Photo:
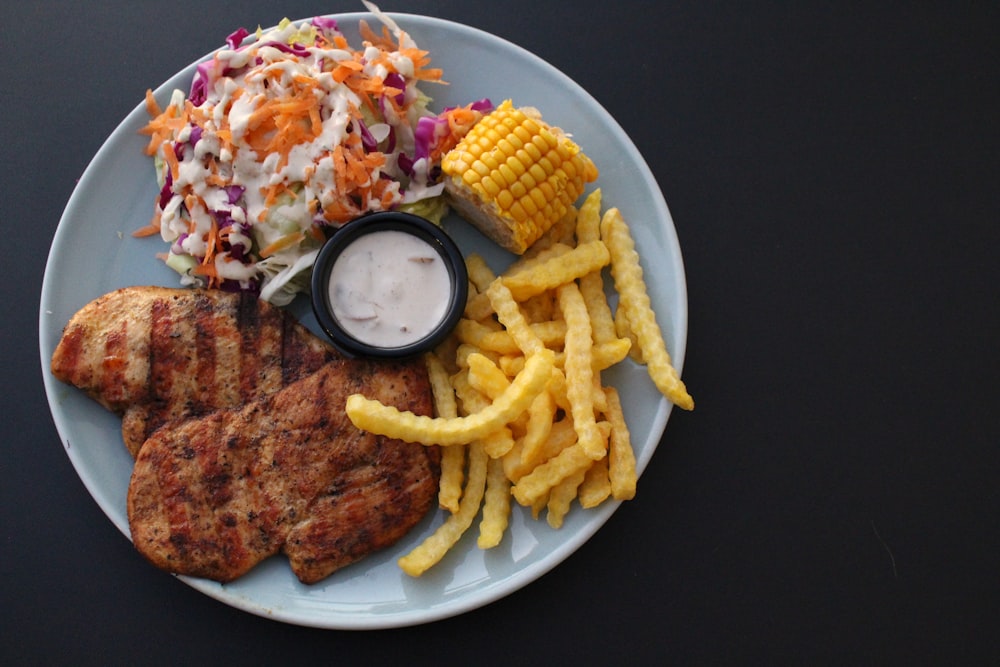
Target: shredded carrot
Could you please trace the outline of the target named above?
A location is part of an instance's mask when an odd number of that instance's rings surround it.
[[[164,142],[161,147],[161,151],[164,159],[170,171],[171,177],[176,181],[179,176],[179,163],[173,145],[169,142]]]
[[[151,89],[147,89],[145,96],[146,111],[151,117],[155,117],[161,115],[162,111],[155,99],[155,98]]]
[[[158,208],[154,213],[154,215],[149,224],[134,231],[133,230],[132,236],[136,238],[141,238],[154,235],[159,234],[161,230],[161,222],[162,212]]]
[[[196,266],[192,271],[193,274],[208,278],[209,284],[210,287],[214,287],[221,283],[214,261],[210,263],[203,263]]]
[[[359,21],[359,33],[364,41],[378,47],[390,50],[395,50],[395,45],[392,36],[387,26],[382,25],[382,34],[380,35],[375,33],[366,20]]]
[[[263,258],[268,257],[279,251],[296,244],[303,240],[306,235],[302,232],[297,232],[282,237],[260,250],[259,254]]]
[[[207,263],[214,260],[214,258],[220,248],[220,243],[219,232],[217,223],[213,219],[210,226],[207,240],[207,247],[204,262],[202,263]]]

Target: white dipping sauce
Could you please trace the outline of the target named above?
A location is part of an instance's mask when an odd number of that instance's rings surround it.
[[[402,231],[379,231],[362,235],[345,247],[335,261],[330,273],[328,293],[334,316],[343,329],[354,338],[371,345],[389,348],[401,347],[417,342],[433,331],[446,316],[452,288],[449,271],[437,250],[421,238]]]

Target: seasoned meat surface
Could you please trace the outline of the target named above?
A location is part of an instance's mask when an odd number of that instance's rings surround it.
[[[284,311],[245,293],[241,294],[212,290],[139,286],[117,290],[88,303],[70,320],[54,353],[50,367],[57,378],[84,390],[102,405],[123,417],[123,440],[134,457],[145,440],[159,427],[171,420],[206,414],[219,408],[238,406],[260,395],[272,393],[338,357],[333,348],[315,336]]]
[[[422,362],[365,362],[340,360],[325,364],[320,370],[272,394],[255,399],[239,409],[223,410],[156,430],[140,450],[128,491],[128,519],[136,548],[155,565],[172,572],[225,582],[241,576],[262,560],[283,550],[299,580],[311,584],[374,551],[392,544],[418,523],[435,503],[439,473],[438,449],[397,441],[357,430],[342,410],[348,394],[357,392],[419,414],[431,414],[429,383]]]

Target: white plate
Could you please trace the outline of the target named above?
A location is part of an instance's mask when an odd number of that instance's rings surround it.
[[[118,287],[143,284],[177,286],[175,275],[153,256],[165,249],[159,238],[135,239],[129,234],[149,221],[157,189],[151,160],[142,153],[146,140],[137,133],[149,117],[140,103],[109,137],[86,170],[69,201],[55,235],[45,273],[40,304],[40,352],[47,394],[54,420],[72,464],[97,503],[120,530],[128,536],[125,498],[132,462],[121,441],[120,420],[80,392],[51,378],[49,360],[65,323],[85,303]],[[442,562],[418,579],[409,578],[396,566],[396,559],[417,544],[443,520],[436,511],[397,545],[335,574],[315,586],[299,584],[282,557],[273,557],[233,584],[181,577],[189,585],[236,608],[290,623],[328,628],[363,629],[407,626],[452,616],[488,604],[530,583],[571,555],[610,518],[619,503],[607,502],[593,511],[574,507],[560,531],[516,507],[510,529],[500,546],[484,553],[475,546],[474,528]],[[587,92],[549,64],[521,48],[480,30],[433,18],[394,13],[394,17],[432,57],[434,66],[443,68],[449,86],[425,86],[437,109],[486,97],[496,104],[509,97],[518,105],[538,107],[547,121],[568,130],[597,165],[604,204],[618,206],[631,225],[643,258],[649,290],[673,358],[680,368],[685,355],[687,312],[685,276],[673,222],[658,187],[643,158],[618,124]],[[622,393],[640,472],[645,468],[660,439],[670,411],[642,369],[624,362],[606,376]],[[511,259],[453,216],[444,223],[464,251],[479,251],[498,271]],[[196,67],[193,63],[157,89],[156,98],[164,102],[173,88],[187,90]],[[357,22],[371,15],[356,13],[335,16],[351,43],[358,45]],[[316,330],[314,319],[300,300],[292,307],[306,324]],[[657,492],[640,484],[639,493]]]

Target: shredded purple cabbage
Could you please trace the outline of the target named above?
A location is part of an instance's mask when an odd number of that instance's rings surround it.
[[[228,198],[230,204],[236,204],[245,191],[245,187],[238,185],[229,185],[225,187]]]
[[[366,152],[372,152],[377,150],[378,143],[365,123],[360,119],[355,122],[360,132],[363,146]]]
[[[173,182],[171,171],[169,169],[165,169],[165,181],[159,195],[158,205],[160,210],[162,210],[166,208],[173,196],[172,188]]]
[[[246,37],[250,35],[249,31],[241,27],[226,37],[226,42],[231,49],[234,50],[238,49]]]
[[[414,138],[415,142],[414,153],[414,159],[417,160],[428,157],[440,138],[447,135],[448,131],[448,121],[440,116],[427,116],[419,119],[414,130]]]
[[[340,33],[339,27],[336,20],[330,17],[314,17],[311,24],[325,32],[336,34]]]
[[[400,152],[397,157],[397,164],[401,171],[411,178],[414,174],[413,167],[415,160],[404,153]]]
[[[196,72],[192,80],[191,88],[188,97],[194,106],[199,106],[204,103],[207,98],[209,72],[213,65],[213,61],[206,61],[199,64],[196,69]]]
[[[384,78],[384,84],[388,86],[402,91],[393,98],[396,103],[403,106],[405,100],[406,81],[398,72],[391,72]]]

